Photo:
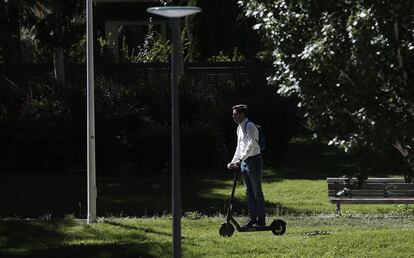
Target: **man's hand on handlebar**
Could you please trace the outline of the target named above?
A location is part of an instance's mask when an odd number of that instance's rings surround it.
[[[240,169],[240,161],[238,161],[234,163],[229,163],[227,164],[227,168],[230,170],[236,170]]]

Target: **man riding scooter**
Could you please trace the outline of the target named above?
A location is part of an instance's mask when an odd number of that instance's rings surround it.
[[[238,105],[233,107],[233,117],[235,122],[239,125],[237,129],[237,147],[233,159],[227,166],[228,169],[234,172],[233,186],[230,199],[227,210],[226,222],[222,224],[219,230],[220,235],[226,237],[232,236],[235,226],[238,232],[248,232],[271,231],[275,235],[283,235],[286,230],[286,223],[282,220],[278,219],[274,220],[269,226],[266,226],[265,217],[265,211],[264,198],[261,185],[262,177],[262,169],[263,163],[261,155],[261,151],[264,145],[263,137],[258,130],[257,126],[247,119],[247,105]],[[243,179],[246,189],[248,209],[249,211],[249,219],[246,224],[240,226],[232,214],[232,207],[234,195],[239,173],[243,174]]]
[[[249,213],[249,220],[242,226],[249,227],[262,227],[266,226],[265,203],[264,197],[261,184],[262,178],[263,161],[261,154],[261,149],[259,145],[259,132],[255,124],[247,119],[247,113],[248,109],[247,105],[242,104],[233,106],[233,120],[238,124],[237,131],[237,145],[235,153],[231,162],[227,166],[229,170],[240,169],[246,189],[247,201],[247,205]]]

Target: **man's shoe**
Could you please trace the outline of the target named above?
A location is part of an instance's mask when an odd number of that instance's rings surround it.
[[[266,227],[266,226],[265,222],[256,222],[258,223],[254,223],[253,226],[254,227]]]
[[[257,223],[258,222],[251,220],[248,221],[248,222],[241,226],[244,227],[250,227],[255,226],[253,225]]]

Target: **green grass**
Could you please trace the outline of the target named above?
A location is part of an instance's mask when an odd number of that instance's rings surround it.
[[[270,232],[236,233],[230,238],[222,238],[218,233],[232,185],[232,173],[200,175],[187,174],[182,176],[183,202],[182,238],[183,257],[411,257],[414,252],[414,214],[412,205],[342,205],[343,216],[339,217],[334,214],[336,207],[328,202],[325,177],[352,174],[355,169],[351,156],[343,155],[322,144],[298,140],[287,150],[285,160],[277,167],[264,170],[263,186],[268,214],[268,222],[275,218],[281,218],[287,222],[287,233],[282,236],[274,236]],[[169,176],[151,176],[131,178],[97,176],[98,198],[97,203],[99,224],[87,225],[77,218],[86,218],[86,176],[24,173],[4,173],[0,182],[0,224],[0,257],[171,257],[171,235],[170,200],[171,183]],[[246,210],[244,190],[240,180],[237,190],[234,210],[240,223],[245,220]]]
[[[0,180],[0,218],[36,218],[57,219],[69,214],[79,218],[86,218],[86,186],[84,177],[67,175],[63,176],[38,174],[11,174]],[[171,205],[170,184],[170,179],[165,177],[129,178],[100,178],[98,180],[98,198],[97,203],[98,215],[103,217],[112,216],[122,217],[127,216],[149,216],[169,214]],[[309,215],[325,213],[329,214],[335,212],[335,206],[329,203],[327,197],[327,185],[324,179],[283,179],[278,177],[277,170],[266,170],[263,183],[263,189],[266,201],[267,211],[270,215]],[[232,185],[232,174],[228,173],[219,177],[207,176],[187,176],[183,178],[183,212],[196,212],[210,216],[224,213]],[[390,205],[342,205],[343,212],[376,214],[393,213],[399,213],[406,206]],[[240,179],[236,192],[236,197],[234,207],[237,214],[242,215],[246,214],[244,187]],[[19,176],[26,179],[19,182]]]
[[[182,223],[182,241],[183,257],[412,257],[414,236],[414,222],[412,216],[342,216],[288,216],[282,217],[287,223],[287,232],[282,236],[275,236],[268,232],[235,233],[231,238],[224,238],[218,235],[218,228],[225,218],[217,216],[211,217],[183,218]],[[75,220],[69,219],[54,221],[0,221],[0,257],[171,257],[171,218],[165,217],[125,219],[100,219],[99,224],[87,225]]]

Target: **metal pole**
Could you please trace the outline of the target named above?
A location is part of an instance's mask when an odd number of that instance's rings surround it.
[[[181,257],[181,193],[180,170],[180,138],[179,129],[180,131],[179,122],[180,124],[179,115],[179,91],[180,67],[183,67],[182,60],[181,44],[180,33],[180,22],[179,18],[170,18],[170,24],[172,35],[172,43],[173,49],[171,58],[171,92],[172,124],[172,149],[171,147],[172,155],[172,204],[173,226],[173,243],[172,248],[174,258],[178,258]]]
[[[93,59],[94,55],[93,48],[93,0],[87,0],[86,10],[87,12],[87,56],[87,182],[88,186],[87,201],[87,223],[91,223],[96,222],[96,198],[97,194],[96,183],[95,151],[95,129],[94,94],[94,64]]]

